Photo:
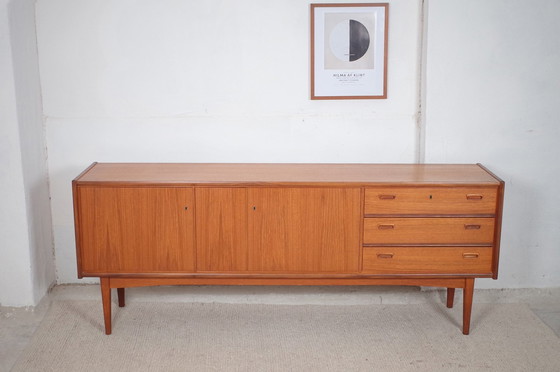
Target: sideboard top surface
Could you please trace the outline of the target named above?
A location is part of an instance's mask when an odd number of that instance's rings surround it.
[[[272,185],[287,186],[300,184],[329,186],[355,184],[353,185],[414,184],[422,185],[469,184],[497,185],[502,181],[478,164],[309,164],[247,163],[243,164],[227,163],[94,163],[73,181],[79,185],[96,184],[131,185],[139,184],[162,185]]]

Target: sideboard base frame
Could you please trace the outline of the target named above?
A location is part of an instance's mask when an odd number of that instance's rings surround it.
[[[285,278],[239,278],[235,279],[227,278],[143,278],[113,277],[109,276],[100,278],[105,330],[106,335],[110,335],[112,331],[112,316],[111,289],[117,289],[119,307],[125,307],[125,288],[167,285],[249,285],[330,285],[386,285],[442,287],[447,288],[447,299],[446,306],[452,309],[454,302],[455,288],[463,289],[463,334],[468,335],[470,331],[470,324],[475,278],[464,277],[460,278],[353,278],[346,279],[312,278],[301,279]]]

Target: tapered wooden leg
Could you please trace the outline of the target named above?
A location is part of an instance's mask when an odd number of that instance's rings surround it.
[[[105,330],[106,335],[110,335],[112,331],[111,322],[111,297],[110,278],[100,278],[101,289],[103,309]]]
[[[448,308],[452,308],[454,304],[454,302],[455,288],[447,288],[447,306]]]
[[[466,278],[465,281],[465,286],[463,290],[463,334],[468,335],[470,331],[470,324],[472,305],[473,300],[474,284],[474,278]]]
[[[118,299],[118,303],[119,307],[124,307],[125,305],[125,289],[123,288],[117,288]]]

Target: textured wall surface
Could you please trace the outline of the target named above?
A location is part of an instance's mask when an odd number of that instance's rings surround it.
[[[506,188],[499,281],[479,281],[492,287],[560,287],[560,249],[560,193],[556,190],[560,180],[560,125],[560,40],[557,36],[560,32],[557,16],[560,12],[560,2],[552,0],[534,2],[516,1],[491,1],[431,0],[428,15],[426,101],[426,162],[482,162],[504,179]]]
[[[419,35],[420,7],[417,1],[392,1],[390,12],[389,100],[310,101],[309,96],[309,4],[300,0],[254,1],[176,1],[46,0],[37,2],[37,20],[41,77],[48,140],[57,267],[60,282],[77,282],[70,182],[80,171],[94,161],[197,162],[415,162]]]
[[[50,197],[48,181],[46,142],[44,128],[37,51],[37,44],[35,24],[35,0],[20,0],[0,3],[0,48],[2,61],[0,70],[2,85],[0,100],[1,130],[0,143],[3,165],[1,176],[1,182],[4,198],[0,223],[2,258],[0,262],[0,304],[10,306],[34,305],[43,297],[47,290],[56,281],[54,261]]]
[[[77,282],[70,180],[93,161],[246,162],[482,162],[507,182],[500,280],[481,280],[477,286],[502,287],[560,287],[560,273],[555,266],[559,258],[560,218],[554,207],[560,205],[555,187],[558,182],[559,99],[559,26],[554,17],[560,10],[558,1],[468,1],[462,0],[390,1],[389,24],[388,100],[309,101],[309,4],[298,0],[262,2],[257,0],[188,2],[182,1],[39,0],[36,7],[39,62],[48,148],[56,258],[59,283]],[[417,126],[418,102],[422,101],[422,126]]]

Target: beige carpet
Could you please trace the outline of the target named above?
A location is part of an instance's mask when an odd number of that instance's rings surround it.
[[[448,311],[443,304],[348,306],[315,306],[158,303],[130,303],[124,308],[113,307],[113,336],[103,335],[101,303],[89,301],[60,301],[53,304],[25,352],[18,361],[12,371],[399,371],[411,370],[428,371],[467,371],[486,370],[515,371],[560,371],[560,339],[523,304],[474,304],[471,335],[461,335],[461,306]]]

